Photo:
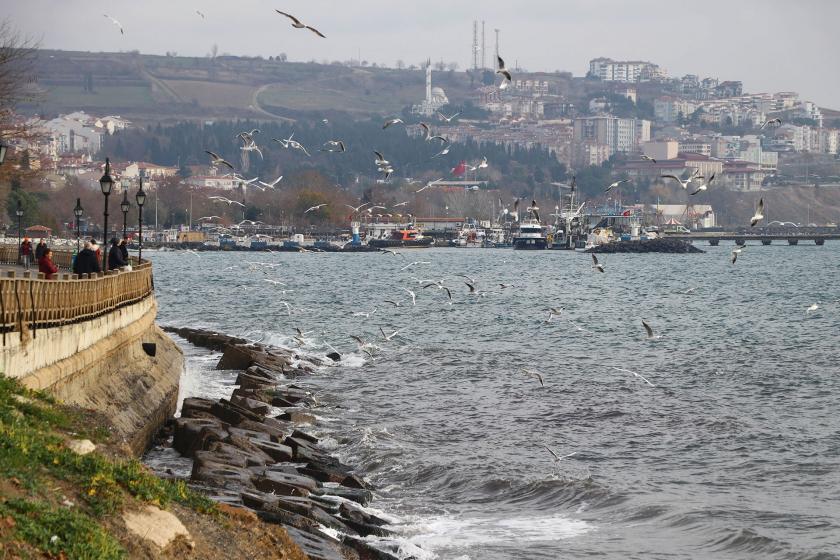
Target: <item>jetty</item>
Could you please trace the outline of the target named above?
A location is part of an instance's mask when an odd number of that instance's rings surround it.
[[[696,241],[707,241],[712,246],[717,246],[722,241],[733,241],[741,246],[748,241],[755,241],[760,242],[764,245],[769,245],[774,241],[785,241],[793,247],[801,242],[813,243],[822,246],[829,240],[840,240],[840,228],[830,227],[802,227],[798,228],[758,227],[754,228],[741,228],[730,231],[698,231],[686,233],[665,233],[666,238],[691,242]]]

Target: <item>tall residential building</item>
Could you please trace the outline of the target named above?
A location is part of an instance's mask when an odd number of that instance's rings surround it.
[[[574,120],[574,141],[578,144],[592,143],[601,144],[609,146],[613,153],[618,152],[638,152],[641,144],[650,140],[650,121],[640,119],[624,118],[609,116],[597,116],[595,117],[578,118]]]
[[[605,81],[632,83],[649,81],[661,79],[667,75],[664,69],[653,63],[644,61],[616,61],[609,58],[602,57],[590,60],[589,75]]]
[[[672,123],[677,121],[681,114],[685,119],[697,110],[697,104],[687,100],[671,96],[664,96],[654,100],[654,112],[657,121]]]

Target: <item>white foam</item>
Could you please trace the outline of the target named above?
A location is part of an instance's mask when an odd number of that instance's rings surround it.
[[[417,520],[412,524],[394,527],[406,536],[407,541],[427,551],[438,551],[453,548],[461,549],[467,547],[503,544],[507,546],[519,543],[550,542],[573,538],[594,530],[594,526],[582,520],[576,520],[560,515],[552,515],[524,518],[458,517],[448,515]]]

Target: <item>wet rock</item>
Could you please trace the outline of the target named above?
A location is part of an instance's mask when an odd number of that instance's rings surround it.
[[[217,488],[231,489],[254,488],[251,480],[252,474],[249,470],[245,468],[229,466],[222,463],[218,463],[208,459],[203,459],[194,461],[191,477],[194,482],[201,482]]]
[[[261,416],[267,415],[271,409],[271,405],[263,402],[244,397],[234,395],[231,397],[230,402]]]
[[[259,422],[255,422],[248,420],[242,422],[236,427],[258,434],[263,437],[251,436],[257,439],[267,439],[278,443],[282,443],[291,431],[291,427],[285,423],[282,423],[272,418],[266,418]]]
[[[229,434],[218,419],[183,418],[176,419],[175,424],[173,442],[173,447],[182,455],[186,457],[192,457],[196,450],[204,449],[207,442],[213,439],[224,439]]]
[[[242,407],[236,405],[225,399],[221,399],[211,406],[211,413],[221,420],[227,423],[235,426],[246,420],[250,420],[259,422],[263,417]]]
[[[287,532],[292,539],[304,552],[311,560],[343,560],[339,543],[311,533],[301,531],[293,527],[286,527]]]
[[[246,421],[238,426],[228,428],[228,434],[253,439],[261,439],[267,441],[271,441],[270,434],[265,433],[262,429],[252,429],[245,425],[250,421]],[[254,423],[259,428],[262,425]]]
[[[255,446],[268,455],[276,462],[287,462],[292,460],[293,452],[289,446],[271,441],[259,440],[252,440],[252,442]]]
[[[679,239],[669,239],[668,237],[645,240],[619,241],[596,246],[585,251],[589,253],[662,253],[705,253],[690,243]]]
[[[339,505],[339,511],[342,516],[348,519],[356,520],[367,524],[376,525],[381,527],[390,524],[385,520],[365,510],[354,503],[343,501],[341,501]]]
[[[384,551],[375,547],[363,539],[350,535],[344,535],[342,538],[342,543],[355,550],[358,554],[360,560],[399,560],[403,558],[395,553]]]
[[[232,345],[226,347],[222,356],[216,366],[216,370],[246,370],[253,364],[252,352],[247,345]]]
[[[262,377],[253,376],[246,373],[240,373],[237,377],[234,383],[244,390],[271,390],[277,385],[275,381],[270,381]]]
[[[343,479],[340,483],[341,486],[360,489],[369,489],[369,485],[360,477],[354,474],[350,474]]]
[[[337,496],[349,500],[353,501],[364,506],[368,505],[372,499],[372,493],[367,490],[342,487],[328,487],[326,486],[318,489],[317,493],[325,495]]]
[[[269,370],[263,367],[257,366],[252,366],[247,368],[245,372],[247,374],[254,377],[262,378],[270,382],[275,382],[279,379],[282,379],[282,372]]]
[[[314,481],[307,487],[302,485],[304,480],[312,480],[302,476],[274,471],[267,471],[262,475],[257,475],[252,478],[254,487],[260,491],[272,493],[283,496],[292,496],[305,497],[309,496],[311,490],[317,489]]]
[[[341,355],[337,352],[331,352],[326,355],[327,357],[328,358],[334,362],[339,362],[341,359]]]
[[[197,417],[193,415],[199,412],[210,414],[210,409],[215,401],[209,399],[192,397],[190,398],[185,398],[182,405],[181,412],[181,417]]]
[[[287,411],[277,416],[278,419],[294,423],[295,424],[304,424],[313,425],[317,422],[317,418],[313,414],[299,410],[290,410],[292,411]]]

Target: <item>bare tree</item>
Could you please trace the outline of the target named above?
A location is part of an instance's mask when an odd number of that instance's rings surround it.
[[[400,59],[396,61],[396,68],[402,70],[406,67],[405,62],[401,59]]]
[[[33,90],[29,87],[31,79],[35,57],[36,42],[23,36],[14,28],[9,20],[3,20],[0,24],[0,112],[7,113],[18,103],[33,97]]]

